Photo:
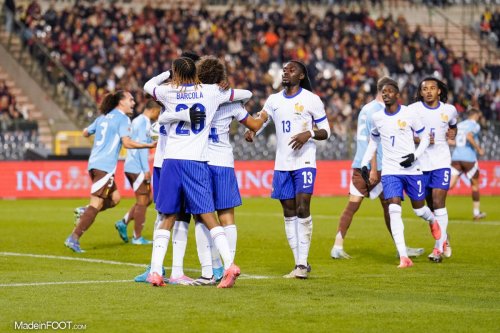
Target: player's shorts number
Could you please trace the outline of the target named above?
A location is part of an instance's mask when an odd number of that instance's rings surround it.
[[[303,183],[306,184],[312,184],[313,182],[313,173],[310,171],[303,171],[302,173],[303,179]]]
[[[182,135],[186,136],[190,135],[190,130],[195,134],[199,133],[204,129],[205,125],[205,121],[204,118],[201,122],[197,123],[191,123],[190,126],[184,121],[179,122],[176,128],[176,135]],[[177,104],[175,111],[178,112],[185,110],[189,108],[189,106],[185,104]],[[206,108],[201,103],[195,103],[193,106],[200,112],[205,112]]]
[[[449,170],[445,170],[444,172],[443,181],[444,183],[448,183],[449,179],[449,175],[450,171]]]

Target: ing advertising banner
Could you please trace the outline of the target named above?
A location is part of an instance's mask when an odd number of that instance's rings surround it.
[[[89,197],[91,184],[88,174],[86,161],[25,161],[21,162],[0,162],[0,198],[74,198]],[[241,195],[246,197],[259,196],[271,196],[274,161],[236,161],[235,170]],[[351,161],[318,161],[314,195],[322,196],[343,195],[348,195],[351,172]],[[500,195],[500,161],[481,161],[479,165],[481,170],[480,184],[481,188],[481,195]],[[123,197],[132,197],[133,193],[124,175],[123,168],[123,161],[119,161],[115,176],[115,180]],[[457,185],[449,194],[470,195],[470,183],[466,177],[462,175]]]

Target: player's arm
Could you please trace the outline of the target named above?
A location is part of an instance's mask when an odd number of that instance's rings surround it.
[[[99,117],[98,117],[86,128],[82,131],[82,135],[85,137],[89,137],[94,134],[95,134],[97,125],[97,119],[99,119]]]
[[[251,131],[257,133],[264,125],[268,123],[269,116],[267,112],[263,110],[257,114],[257,117],[254,117],[248,114],[247,115],[244,119],[239,122],[241,123]]]
[[[466,136],[467,141],[471,144],[472,147],[477,151],[480,156],[482,156],[484,155],[484,151],[479,145],[474,138],[474,133],[472,132],[468,132]]]
[[[369,181],[370,184],[374,184],[375,183],[379,180],[377,166],[377,157],[375,153],[370,162],[370,166]]]
[[[121,137],[121,139],[123,146],[124,147],[128,149],[144,149],[155,148],[157,143],[156,141],[151,143],[143,143],[132,140],[129,136],[123,136],[125,137]]]
[[[377,149],[377,147],[380,141],[380,136],[376,131],[372,131],[370,140],[369,141],[367,148],[361,162],[361,166],[364,168],[367,167],[368,163],[375,157],[375,153]]]
[[[311,112],[314,122],[318,129],[315,130],[314,128],[308,131],[303,132],[296,135],[292,136],[291,140],[288,144],[295,150],[301,149],[304,144],[310,139],[321,140],[325,140],[329,137],[331,132],[328,120],[325,113],[324,104],[318,96],[315,96],[315,99],[313,101],[314,105]]]
[[[144,91],[150,95],[153,96],[154,99],[158,101],[156,91],[161,84],[165,81],[170,78],[170,70],[165,72],[164,72],[152,78],[145,83],[144,87]]]
[[[143,149],[139,151],[138,152],[139,163],[140,165],[141,169],[145,174],[148,181],[150,178],[148,158],[149,152],[147,149]],[[148,126],[146,122],[150,122],[149,121],[148,119],[141,124],[139,125],[142,127],[138,128],[138,134],[139,134],[137,138],[139,142],[143,142],[150,143],[152,142],[151,138],[148,135]],[[141,119],[145,120],[144,118]]]
[[[453,107],[448,125],[449,125],[449,128],[446,134],[446,138],[449,140],[454,140],[457,134],[458,130],[457,126],[458,120],[457,121],[458,115],[458,113],[455,107]]]

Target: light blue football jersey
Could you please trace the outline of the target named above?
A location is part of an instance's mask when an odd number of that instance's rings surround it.
[[[127,153],[124,166],[124,172],[139,174],[141,172],[149,172],[149,168],[148,159],[149,149],[127,149]],[[151,143],[152,141],[150,137],[149,132],[151,125],[150,119],[141,114],[135,118],[132,122],[131,129],[131,139],[137,142],[144,143]]]
[[[357,133],[356,140],[357,140],[356,147],[356,153],[352,164],[352,168],[362,168],[361,162],[368,146],[368,144],[373,125],[372,121],[372,117],[374,113],[384,110],[385,106],[381,103],[375,100],[374,100],[362,107],[358,117]],[[382,148],[380,142],[377,148],[377,170],[381,171],[382,165]],[[370,168],[370,165],[367,166]]]
[[[473,147],[467,139],[467,134],[472,133],[476,142],[479,142],[479,138],[480,126],[477,122],[473,120],[467,119],[467,120],[460,122],[457,126],[456,146],[453,152],[452,157],[452,161],[477,162],[477,153]]]
[[[89,160],[88,169],[97,169],[111,173],[115,171],[119,155],[120,150],[122,146],[121,138],[123,137],[130,136],[130,121],[129,117],[117,109],[114,109],[106,115],[99,116],[88,128],[89,134],[95,134],[95,137],[93,146]]]

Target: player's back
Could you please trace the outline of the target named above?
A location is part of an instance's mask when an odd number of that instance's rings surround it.
[[[449,125],[456,125],[457,112],[454,106],[449,104],[439,102],[438,106],[435,108],[430,108],[424,102],[419,101],[407,107],[413,112],[418,113],[423,124],[429,132],[434,138],[434,144],[430,144],[419,159],[423,171],[430,171],[449,167],[451,162],[451,156],[449,146],[447,142],[447,132],[449,128]]]
[[[467,120],[460,122],[457,126],[456,145],[452,155],[452,161],[458,161],[473,162],[477,161],[477,155],[475,150],[472,146],[467,139],[467,134],[472,133],[476,142],[479,140],[480,125],[474,120],[467,119]]]
[[[200,112],[205,112],[206,118],[199,123],[194,124],[183,121],[173,123],[167,128],[168,138],[168,144],[165,149],[164,158],[173,159],[204,161],[208,161],[208,138],[210,131],[210,127],[216,111],[220,104],[231,100],[233,94],[232,90],[225,91],[221,91],[218,85],[186,85],[178,87],[168,84],[157,88],[156,93],[157,98],[165,107],[167,112],[177,112],[194,107]]]
[[[377,133],[380,137],[383,152],[382,163],[382,175],[404,175],[421,174],[420,166],[418,160],[409,167],[404,169],[400,164],[403,160],[403,156],[410,154],[415,152],[415,146],[413,136],[413,131],[421,133],[425,128],[412,128],[416,125],[422,126],[418,114],[412,113],[405,105],[400,105],[397,113],[391,114],[386,111],[378,112],[373,115],[373,121],[374,127],[372,134]]]
[[[364,106],[363,106],[358,116],[358,120],[356,140],[356,153],[352,164],[352,168],[362,168],[361,162],[368,146],[370,136],[371,128],[373,124],[372,118],[374,113],[384,110],[385,106],[384,104],[377,101],[378,100],[374,100]],[[382,165],[382,149],[380,143],[377,148],[377,169],[381,171]]]
[[[94,130],[95,136],[94,142],[89,161],[88,169],[97,169],[109,172],[114,172],[117,163],[120,150],[122,146],[121,138],[130,135],[130,118],[116,108],[107,114],[97,118],[93,125],[95,124]]]
[[[235,119],[240,122],[248,117],[248,113],[241,102],[235,102],[231,103],[221,104],[215,115],[211,125],[208,146],[209,159],[208,164],[227,167],[234,167],[233,149],[229,137],[230,126],[233,119]]]

